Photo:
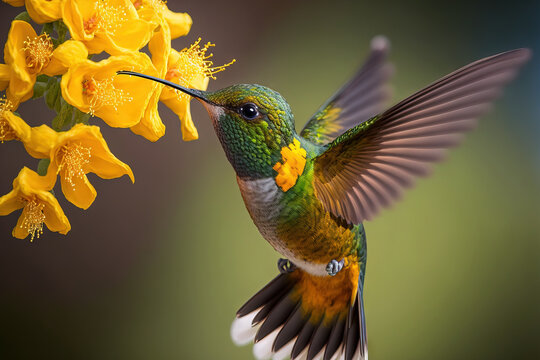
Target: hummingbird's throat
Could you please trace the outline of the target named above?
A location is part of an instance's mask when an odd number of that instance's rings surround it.
[[[293,142],[281,149],[282,161],[275,164],[272,168],[278,173],[275,177],[276,184],[285,192],[295,185],[299,177],[303,172],[305,166],[307,153],[305,149],[302,148],[300,142],[294,138]]]

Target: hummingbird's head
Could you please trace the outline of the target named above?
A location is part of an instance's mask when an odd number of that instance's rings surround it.
[[[251,84],[234,85],[217,91],[204,91],[185,88],[171,82],[142,74],[126,71],[122,71],[118,73],[144,77],[165,84],[190,95],[200,101],[205,107],[213,123],[215,131],[230,162],[238,175],[243,178],[261,178],[273,176],[275,172],[272,168],[281,158],[281,149],[292,142],[295,134],[293,117],[290,107],[280,94],[264,86]]]
[[[212,120],[214,128],[228,159],[240,177],[259,178],[273,176],[272,166],[281,158],[281,149],[291,143],[295,133],[294,128],[294,119],[290,107],[280,94],[264,86],[251,84],[241,84],[232,86],[213,92],[205,92],[202,97],[198,99],[206,108]]]

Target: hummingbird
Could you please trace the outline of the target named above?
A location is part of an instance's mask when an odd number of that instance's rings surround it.
[[[198,100],[206,109],[227,158],[234,169],[242,198],[251,217],[261,234],[282,257],[278,261],[279,274],[240,308],[231,327],[231,337],[238,346],[254,342],[253,352],[256,359],[368,359],[363,293],[367,256],[366,235],[363,222],[374,218],[384,208],[396,202],[404,190],[412,186],[417,178],[428,174],[433,164],[443,159],[448,149],[457,145],[465,133],[472,129],[517,71],[530,58],[530,49],[516,49],[481,59],[457,70],[385,110],[383,106],[388,96],[387,83],[393,68],[388,61],[389,45],[384,37],[375,37],[368,58],[351,79],[319,108],[300,132],[296,131],[293,113],[285,99],[277,92],[267,87],[254,84],[237,84],[215,91],[204,91],[187,88],[165,80],[129,71],[119,73],[147,78],[172,87]]]

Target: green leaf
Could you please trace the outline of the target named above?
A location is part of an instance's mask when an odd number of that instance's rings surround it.
[[[67,125],[71,125],[73,114],[73,107],[69,104],[61,97],[59,97],[60,109],[58,114],[53,120],[52,125],[53,129],[57,131],[62,131]]]
[[[62,20],[58,20],[53,23],[54,24],[54,28],[58,35],[58,39],[60,43],[63,43],[65,40],[68,29],[67,27]]]
[[[47,84],[43,82],[37,82],[34,84],[32,100],[33,99],[39,98],[43,96],[47,87]]]
[[[54,106],[54,110],[58,113],[60,113],[62,108],[62,102],[66,102],[65,101],[61,95],[61,91],[58,91],[58,94],[55,101]]]
[[[55,109],[55,105],[59,96],[60,96],[60,86],[58,81],[55,77],[51,77],[47,85],[47,90],[45,96],[45,100],[48,107],[52,109]]]
[[[42,74],[40,75],[38,75],[36,79],[37,82],[41,82],[48,83],[48,82],[50,78],[49,76]]]
[[[57,78],[55,77],[49,77],[48,80],[47,84],[48,88],[52,86],[56,81],[57,83]]]
[[[47,170],[50,163],[50,159],[46,158],[48,159],[42,159],[38,162],[38,166],[37,171],[39,175],[44,176],[47,174]]]
[[[24,11],[20,13],[14,18],[14,20],[18,20],[25,21],[29,23],[32,21],[27,11]]]
[[[75,124],[82,123],[86,125],[90,124],[89,123],[89,120],[91,116],[92,115],[83,112],[78,109],[74,108],[74,120]]]
[[[62,120],[59,113],[53,118],[52,123],[52,127],[55,131],[60,132],[63,126]]]
[[[51,36],[54,30],[53,23],[45,23],[42,28],[41,34],[42,33],[47,33]]]

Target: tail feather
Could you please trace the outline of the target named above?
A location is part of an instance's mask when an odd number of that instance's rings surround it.
[[[242,345],[254,341],[253,353],[257,359],[268,359],[281,360],[289,357],[295,360],[304,359],[311,360],[315,359],[326,360],[342,359],[347,360],[362,360],[367,358],[366,336],[362,297],[362,286],[359,282],[359,266],[354,262],[333,277],[315,276],[296,268],[292,273],[279,275],[244,304],[239,310],[231,328],[231,335],[235,344]]]
[[[328,360],[332,359],[333,354],[335,354],[338,350],[342,344],[344,335],[345,333],[345,329],[346,323],[344,319],[336,322],[329,337],[326,348],[324,354],[324,360]]]
[[[365,318],[363,300],[363,287],[362,282],[359,282],[359,290],[353,307],[349,311],[347,322],[347,331],[344,352],[344,360],[361,359],[367,360],[368,356],[367,347],[367,336],[365,322]]]

